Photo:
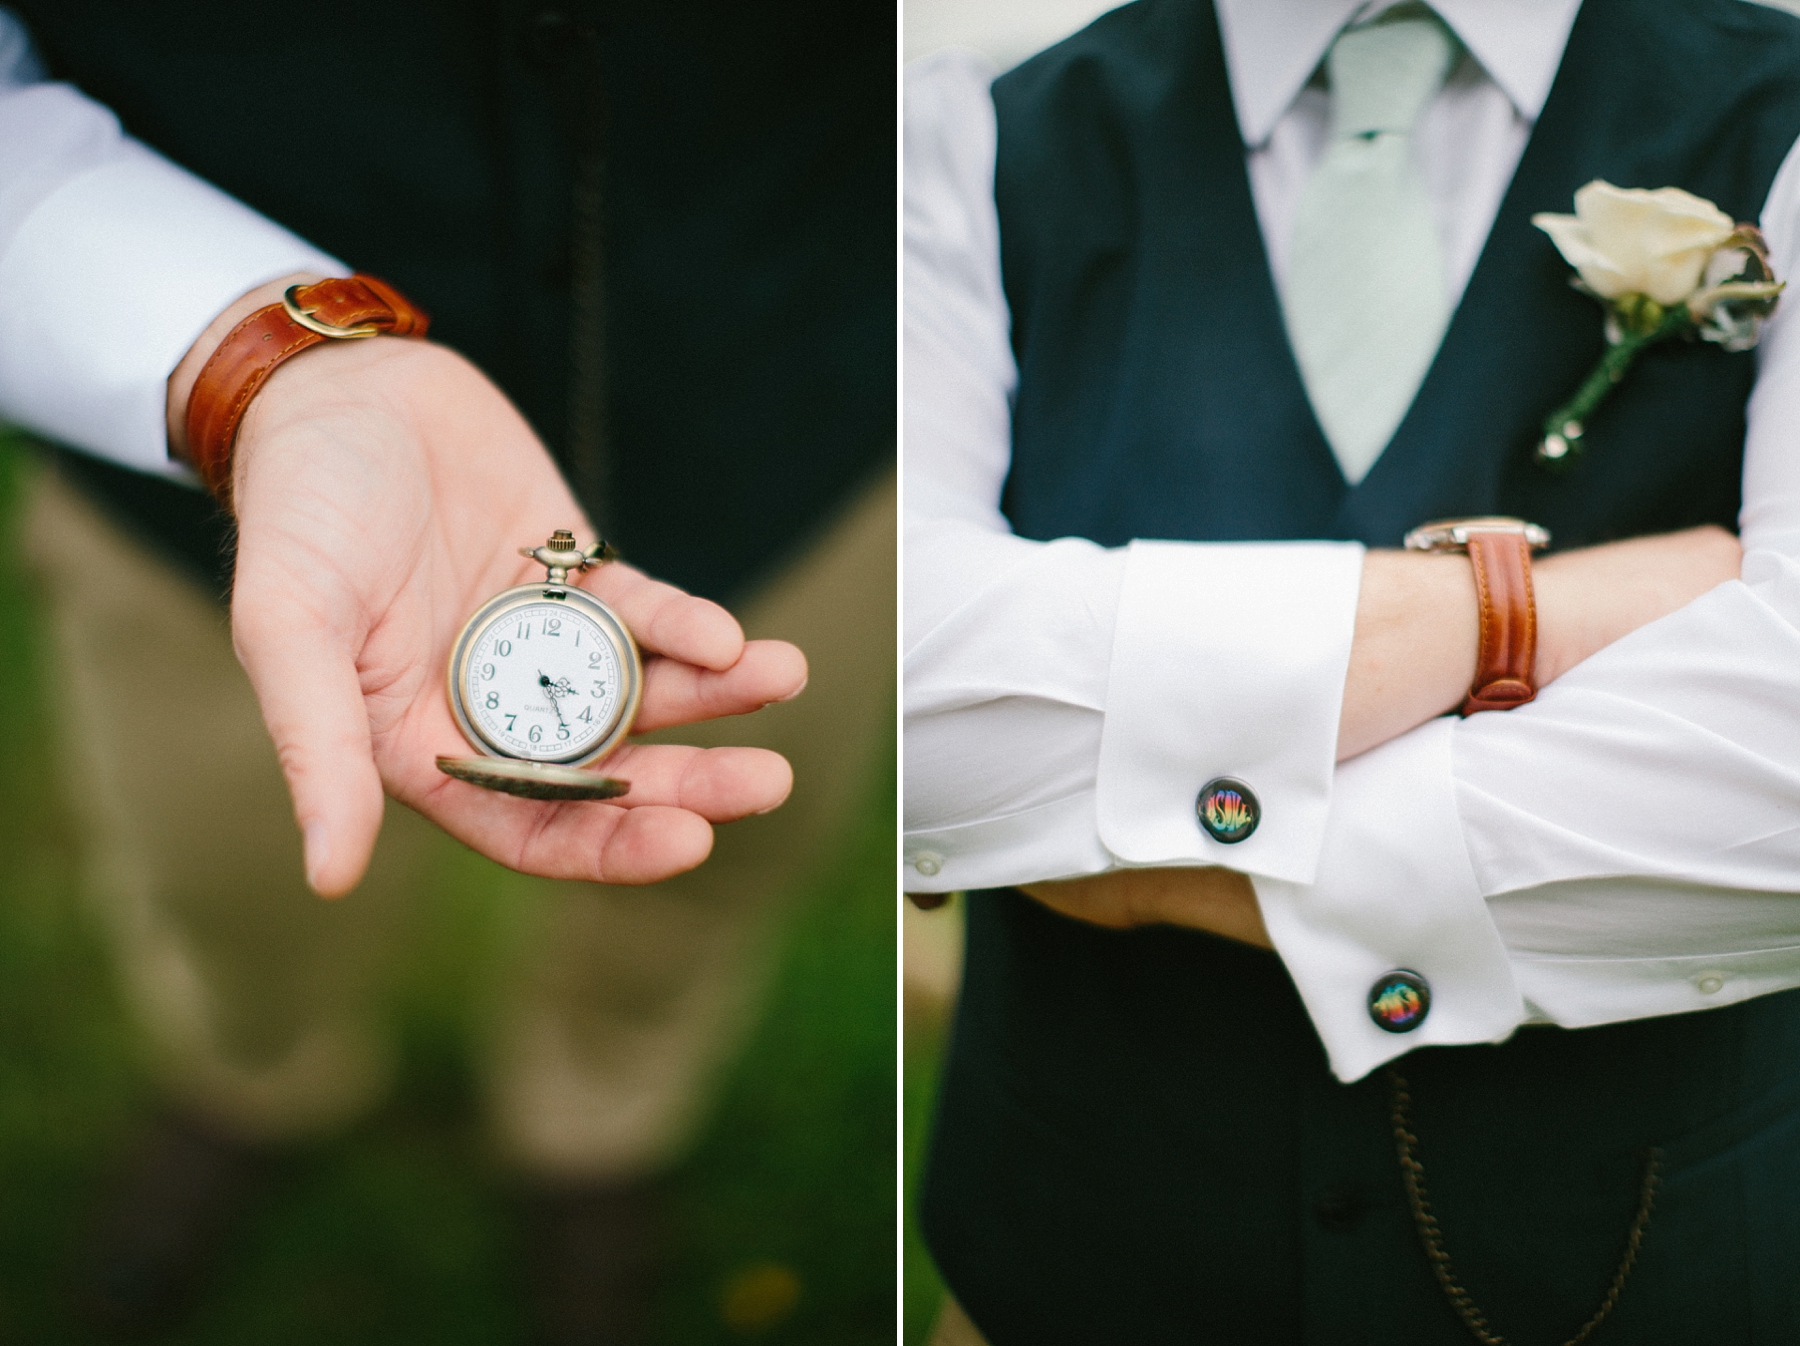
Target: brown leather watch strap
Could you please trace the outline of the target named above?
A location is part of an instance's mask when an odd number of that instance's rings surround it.
[[[1536,610],[1532,585],[1529,542],[1522,531],[1479,531],[1470,529],[1466,547],[1473,569],[1479,605],[1479,639],[1476,676],[1460,712],[1465,716],[1479,711],[1511,709],[1535,699]]]
[[[297,353],[327,340],[364,338],[377,335],[424,336],[429,322],[428,316],[387,283],[371,276],[361,274],[290,288],[283,302],[260,309],[234,327],[203,366],[189,396],[186,414],[189,460],[214,497],[229,508],[233,449],[244,411],[274,369]]]

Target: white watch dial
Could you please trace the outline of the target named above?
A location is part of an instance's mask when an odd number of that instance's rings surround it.
[[[578,757],[598,744],[617,724],[625,691],[621,650],[612,634],[586,612],[569,603],[549,600],[510,608],[484,625],[470,642],[460,691],[469,720],[496,746],[509,755],[531,760],[553,761]]]

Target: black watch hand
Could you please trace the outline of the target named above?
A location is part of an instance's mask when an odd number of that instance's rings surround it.
[[[561,713],[558,697],[558,685],[552,683],[540,669],[539,681],[558,716],[559,724],[566,728],[566,721]]]

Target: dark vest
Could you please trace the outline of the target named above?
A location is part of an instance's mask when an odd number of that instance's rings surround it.
[[[613,499],[603,503],[627,556],[647,570],[712,596],[730,596],[780,558],[893,453],[894,382],[892,19],[877,9],[795,0],[760,5],[612,3],[551,6],[520,0],[324,0],[298,8],[204,0],[151,4],[113,0],[24,0],[17,4],[56,73],[116,110],[130,132],[348,263],[392,280],[433,315],[432,336],[464,352],[498,382],[555,450],[568,442],[573,177],[586,140],[598,135],[604,160],[605,346]],[[77,463],[88,486],[200,565],[215,565],[221,536],[201,500],[122,471]]]
[[[1197,0],[1139,0],[998,80],[997,201],[1019,379],[1005,513],[1029,538],[1350,539],[1392,548],[1412,524],[1444,515],[1506,512],[1546,523],[1561,547],[1736,518],[1750,357],[1681,341],[1655,348],[1590,424],[1589,454],[1573,471],[1553,477],[1530,461],[1540,418],[1576,386],[1604,349],[1598,305],[1568,287],[1569,270],[1529,215],[1564,210],[1585,181],[1687,188],[1741,219],[1756,219],[1775,171],[1800,132],[1800,23],[1737,0],[1588,0],[1478,266],[1415,404],[1363,484],[1347,486],[1311,413],[1286,339],[1253,208],[1214,13]],[[1193,932],[1085,928],[1006,891],[972,896],[965,984],[942,1092],[923,1209],[928,1237],[947,1279],[995,1346],[1118,1343],[1463,1343],[1469,1339],[1428,1270],[1400,1184],[1383,1075],[1339,1085],[1278,959]],[[1622,1253],[1648,1146],[1663,1147],[1667,1173],[1636,1270],[1600,1339],[1634,1343],[1800,1339],[1800,993],[1709,1012],[1577,1032],[1528,1027],[1504,1045],[1418,1051],[1402,1059],[1435,1208],[1459,1274],[1495,1331],[1518,1343],[1567,1341],[1597,1308]]]

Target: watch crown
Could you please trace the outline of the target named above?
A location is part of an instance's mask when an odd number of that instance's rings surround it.
[[[572,531],[558,529],[554,532],[546,544],[548,550],[558,552],[573,551],[577,549]]]

